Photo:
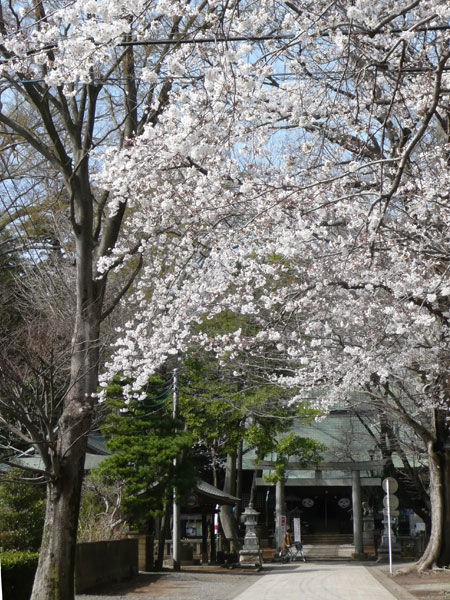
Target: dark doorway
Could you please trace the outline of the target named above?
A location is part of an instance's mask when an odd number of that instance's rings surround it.
[[[301,488],[293,487],[287,489],[286,499],[287,509],[287,514],[293,516],[297,514],[301,515],[302,529],[304,534],[334,533],[348,534],[352,533],[352,516],[351,487],[319,487]]]

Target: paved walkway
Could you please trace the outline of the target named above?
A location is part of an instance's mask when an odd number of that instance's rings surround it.
[[[402,586],[397,584],[390,576],[387,565],[380,565],[339,561],[335,562],[296,563],[292,564],[266,563],[262,571],[258,572],[252,569],[225,569],[218,567],[186,567],[178,572],[170,571],[142,574],[132,580],[112,584],[94,592],[78,595],[76,600],[418,600]],[[444,590],[450,590],[449,581],[445,578],[438,589],[443,592],[440,597],[444,598]],[[430,600],[432,596],[428,593],[420,597]]]
[[[296,567],[292,565],[281,566],[266,574],[241,593],[233,598],[233,600],[393,600],[412,598],[411,594],[405,593],[394,586],[378,571],[373,571],[365,566],[339,563],[334,564],[306,563]],[[380,581],[389,586],[390,592]]]

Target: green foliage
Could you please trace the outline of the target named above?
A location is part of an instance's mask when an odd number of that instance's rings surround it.
[[[235,377],[216,360],[201,355],[185,360],[180,395],[181,411],[189,429],[197,440],[206,447],[213,449],[215,453],[223,458],[226,453],[234,451],[242,441],[247,448],[255,449],[257,459],[261,460],[270,453],[284,451],[289,455],[299,453],[306,463],[317,462],[317,455],[324,447],[309,438],[292,438],[292,433],[283,439],[290,441],[292,447],[280,448],[280,435],[290,431],[294,418],[300,417],[305,422],[310,422],[318,413],[302,405],[298,405],[294,408],[287,408],[285,400],[291,398],[292,390],[287,391],[273,385],[252,385],[247,381]]]
[[[6,599],[23,600],[29,600],[30,597],[39,555],[37,553],[25,552],[3,552],[0,557],[2,574],[3,594]]]
[[[235,450],[244,435],[244,425],[243,418],[245,410],[242,404],[242,394],[238,391],[236,383],[219,369],[216,362],[191,358],[185,361],[181,379],[180,394],[180,411],[186,424],[194,439],[205,447],[214,448],[216,452],[223,453]]]
[[[171,412],[171,395],[165,380],[160,377],[153,377],[149,382],[146,390],[147,395],[145,400],[125,402],[122,393],[122,383],[117,378],[107,391],[108,403],[112,410],[106,421],[103,431],[112,455],[99,466],[99,473],[105,483],[124,482],[123,508],[127,516],[137,523],[161,511],[168,496],[175,485],[182,495],[189,492],[194,480],[193,468],[187,460],[179,461],[175,467],[172,460],[186,452],[192,446],[193,440],[190,432],[183,430],[180,423],[174,423]]]
[[[5,475],[0,484],[0,545],[6,550],[29,551],[37,551],[40,546],[44,519],[45,505],[45,491],[41,485],[19,479],[24,476],[22,471],[12,470]]]
[[[291,456],[297,456],[297,462],[300,462],[302,466],[318,463],[321,459],[321,452],[325,449],[324,445],[312,439],[298,436],[293,433],[291,433],[284,437],[278,442],[276,450],[279,456],[285,458],[286,460]]]
[[[200,331],[216,335],[221,335],[234,332],[239,329],[241,330],[244,335],[254,335],[259,329],[255,324],[251,322],[247,316],[234,313],[229,310],[224,310],[211,318],[207,317],[198,328]]]
[[[264,445],[268,437],[272,439],[277,432],[287,430],[291,424],[290,416],[282,402],[284,392],[275,386],[265,385],[250,385],[241,378],[237,378],[220,365],[218,361],[203,357],[185,360],[180,397],[180,403],[183,417],[198,439],[207,444],[221,440],[222,451],[235,450],[238,444],[244,439],[254,446]]]
[[[257,459],[261,459],[273,451],[284,457],[295,455],[306,464],[318,462],[323,447],[314,441],[289,434],[280,439],[281,435],[289,432],[294,419],[300,415],[306,422],[316,415],[303,407],[289,408],[286,401],[293,394],[273,385],[256,384],[241,376],[236,377],[233,367],[227,368],[202,350],[184,360],[179,379],[179,400],[181,421],[174,426],[171,403],[172,397],[166,378],[155,376],[148,383],[143,400],[126,403],[123,396],[123,387],[126,382],[116,377],[107,390],[108,405],[111,410],[103,431],[113,455],[101,464],[99,473],[104,484],[124,485],[122,506],[127,517],[137,523],[160,511],[175,485],[182,495],[189,493],[195,478],[201,471],[200,455],[208,457],[208,468],[216,468],[228,453],[235,452],[242,442],[245,447],[256,450]],[[226,315],[225,322],[210,324],[214,329],[231,330],[237,325],[233,315]],[[173,459],[182,453],[184,459],[174,468]]]
[[[325,449],[324,445],[311,438],[305,438],[297,435],[291,432],[276,442],[274,446],[273,451],[277,453],[277,458],[275,462],[275,469],[271,474],[266,476],[266,480],[273,483],[285,478],[286,465],[290,457],[295,457],[296,461],[303,467],[318,464],[322,459],[322,453]]]

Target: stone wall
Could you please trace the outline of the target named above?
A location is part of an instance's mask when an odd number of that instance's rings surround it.
[[[131,578],[138,574],[138,543],[136,539],[125,539],[116,541],[108,541],[77,544],[76,555],[76,563],[75,586],[77,594],[101,585]]]

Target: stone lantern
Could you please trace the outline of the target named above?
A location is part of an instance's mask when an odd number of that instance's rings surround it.
[[[260,513],[254,509],[251,502],[240,517],[245,526],[245,534],[243,547],[239,552],[239,562],[240,566],[253,566],[257,568],[262,568],[262,556],[258,537],[256,533],[256,529],[258,518]]]

